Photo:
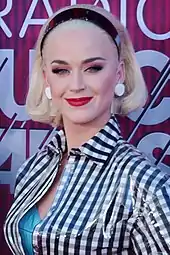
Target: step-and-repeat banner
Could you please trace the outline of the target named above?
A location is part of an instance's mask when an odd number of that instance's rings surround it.
[[[2,230],[4,219],[8,209],[11,205],[15,182],[15,178],[17,170],[24,161],[38,149],[43,147],[55,133],[55,129],[51,128],[50,126],[37,123],[31,121],[25,110],[25,102],[29,81],[29,75],[31,68],[34,55],[34,46],[41,26],[52,13],[62,7],[79,3],[88,3],[101,6],[116,15],[128,29],[133,42],[137,58],[145,78],[149,92],[149,98],[145,108],[131,114],[125,118],[118,118],[121,124],[123,136],[142,151],[157,165],[165,171],[170,174],[170,83],[169,79],[170,65],[170,29],[169,0],[88,0],[84,1],[74,0],[0,0],[0,242],[1,254],[8,255],[10,253],[5,243]]]

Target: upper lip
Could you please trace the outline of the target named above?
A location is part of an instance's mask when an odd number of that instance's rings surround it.
[[[81,97],[79,98],[65,98],[66,100],[73,101],[82,101],[91,99],[93,97]]]

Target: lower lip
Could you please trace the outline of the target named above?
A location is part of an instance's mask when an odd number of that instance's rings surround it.
[[[67,102],[72,106],[73,106],[77,107],[82,106],[87,104],[91,101],[92,97],[91,98],[77,99],[71,100],[73,99],[66,99]]]

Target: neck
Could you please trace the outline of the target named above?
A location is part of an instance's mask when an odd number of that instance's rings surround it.
[[[80,124],[74,123],[67,119],[63,118],[63,121],[64,127],[67,143],[68,148],[68,152],[73,148],[77,148],[79,147],[86,142],[91,138],[99,131],[103,128],[108,121],[110,117],[111,116],[107,116],[102,119],[96,119],[87,123]]]

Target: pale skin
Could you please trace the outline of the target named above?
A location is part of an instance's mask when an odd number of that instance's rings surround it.
[[[106,124],[110,117],[111,113],[111,106],[114,96],[114,90],[116,83],[124,81],[125,73],[123,62],[118,60],[118,55],[116,47],[107,34],[97,27],[93,25],[83,27],[61,28],[54,29],[49,35],[47,39],[43,50],[44,66],[44,77],[46,82],[46,86],[50,86],[51,90],[53,103],[59,108],[62,115],[69,153],[70,149],[73,148],[79,147],[97,133]],[[39,201],[38,206],[39,213],[41,218],[44,218],[52,204],[62,171],[66,162],[66,158],[64,158],[60,167],[54,183],[44,197]],[[88,104],[78,107],[70,106],[65,99],[68,98],[79,98],[82,97],[92,97],[92,100]]]

